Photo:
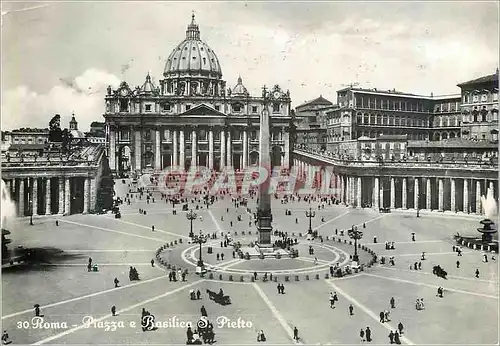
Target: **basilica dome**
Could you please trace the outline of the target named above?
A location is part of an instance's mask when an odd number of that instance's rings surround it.
[[[164,77],[175,76],[186,73],[190,75],[194,74],[198,74],[220,78],[222,77],[222,73],[218,58],[213,50],[204,42],[200,38],[199,26],[195,22],[195,17],[193,13],[191,22],[188,26],[186,33],[186,39],[181,42],[172,52],[169,56],[166,63],[164,71]]]

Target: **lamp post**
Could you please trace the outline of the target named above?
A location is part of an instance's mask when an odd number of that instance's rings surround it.
[[[348,232],[349,237],[352,239],[354,239],[354,246],[355,248],[353,257],[353,261],[355,262],[359,262],[359,260],[357,250],[357,240],[361,239],[363,237],[363,233],[360,231],[358,231],[357,226],[353,226]]]
[[[199,245],[200,256],[198,261],[196,265],[202,269],[203,269],[204,265],[202,258],[202,244],[206,242],[208,237],[207,235],[203,234],[201,230],[200,229],[199,235],[193,235],[193,241],[194,243],[198,243]]]
[[[33,203],[32,196],[28,196],[30,197],[29,204],[30,202],[30,224],[31,226],[35,225],[33,223]]]
[[[314,212],[310,206],[310,210],[308,211],[306,211],[306,217],[310,218],[309,219],[309,225],[308,234],[312,234],[313,233],[312,228],[312,218],[315,217],[316,214],[315,211]]]
[[[190,220],[190,230],[189,237],[193,237],[194,236],[193,231],[193,219],[194,221],[197,217],[197,214],[191,209],[186,215],[187,219]]]

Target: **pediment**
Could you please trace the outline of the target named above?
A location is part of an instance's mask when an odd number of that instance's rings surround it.
[[[209,106],[204,104],[202,104],[184,112],[179,115],[182,116],[192,116],[190,115],[198,116],[202,115],[217,116],[226,116],[224,113],[220,112]]]

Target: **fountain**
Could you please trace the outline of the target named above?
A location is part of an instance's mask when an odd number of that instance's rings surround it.
[[[483,243],[491,243],[493,240],[493,236],[497,231],[495,224],[492,220],[497,216],[498,207],[494,197],[493,190],[491,184],[487,191],[486,197],[481,195],[481,203],[483,210],[484,214],[486,218],[480,222],[484,226],[481,228],[477,228],[478,232],[482,233],[482,239]]]
[[[11,255],[8,249],[7,244],[11,243],[11,239],[8,239],[6,236],[10,235],[10,231],[6,230],[7,224],[7,220],[15,217],[16,207],[10,196],[10,193],[4,180],[1,180],[1,220],[2,236],[1,240],[2,254],[2,264],[9,261]]]

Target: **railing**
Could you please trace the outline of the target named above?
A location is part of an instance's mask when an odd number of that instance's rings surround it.
[[[391,167],[414,166],[424,168],[448,167],[473,168],[478,168],[498,170],[498,158],[493,158],[495,159],[488,162],[476,159],[467,161],[461,160],[462,161],[442,160],[418,161],[414,159],[399,159],[392,161],[370,159],[362,160],[351,158],[345,158],[332,153],[323,153],[319,151],[299,149],[294,149],[295,154],[303,155],[316,156],[315,158],[319,160],[327,160],[335,163],[339,165],[350,166],[378,166]]]

